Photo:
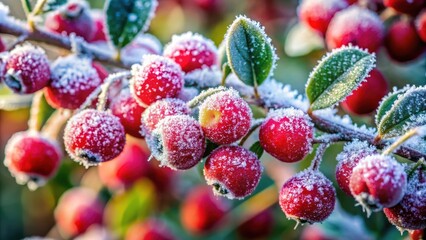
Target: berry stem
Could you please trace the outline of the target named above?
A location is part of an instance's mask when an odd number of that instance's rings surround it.
[[[344,141],[346,140],[342,134],[324,134],[317,138],[314,138],[313,141],[314,144],[319,143],[319,144],[326,143],[333,143],[337,142]]]
[[[43,91],[38,91],[38,92],[34,94],[30,111],[30,117],[28,122],[28,126],[30,131],[34,131],[38,132],[40,130],[41,126],[41,118],[40,120],[39,115],[41,104],[41,103],[43,96]]]
[[[246,141],[257,128],[263,123],[264,119],[263,118],[261,119],[256,119],[252,124],[252,125],[247,133],[240,141],[238,145],[241,146],[243,146]]]
[[[198,96],[194,97],[193,99],[188,102],[187,101],[187,106],[192,109],[198,106],[199,105],[208,97],[219,92],[226,90],[226,88],[221,86],[220,87],[214,88],[209,89],[201,92]]]
[[[426,167],[425,161],[424,159],[420,159],[419,161],[412,165],[412,166],[408,172],[407,175],[408,180],[414,173],[417,169],[420,171],[422,171],[423,168]]]
[[[52,139],[56,139],[62,127],[65,123],[72,115],[72,111],[70,110],[62,109],[58,109],[51,115],[44,126],[41,131],[41,133],[47,137]]]
[[[21,3],[24,11],[27,17],[29,17],[27,16],[31,13],[32,9],[31,3],[30,0],[21,0]]]
[[[123,81],[124,78],[126,78],[130,77],[130,73],[128,72],[119,72],[121,73],[110,74],[104,82],[100,87],[101,88],[101,92],[98,98],[98,104],[97,109],[100,111],[105,111],[106,109],[106,105],[108,98],[108,93],[109,89],[112,85],[113,84],[118,81]]]
[[[327,143],[321,143],[323,144],[319,144],[318,148],[317,146],[316,154],[313,160],[312,161],[310,168],[311,169],[314,171],[320,170],[319,169],[320,165],[322,161],[323,156],[326,150],[329,146],[331,144]]]
[[[47,2],[47,0],[38,0],[32,12],[31,12],[33,16],[35,16],[40,15],[43,11],[44,6]]]
[[[399,138],[394,142],[388,148],[384,150],[382,154],[384,155],[388,155],[392,153],[401,145],[406,141],[412,137],[418,134],[418,128],[413,128],[407,132],[402,136]]]
[[[226,79],[230,72],[229,67],[230,66],[226,63],[224,63],[222,67],[222,71],[221,86],[225,87],[226,85]]]

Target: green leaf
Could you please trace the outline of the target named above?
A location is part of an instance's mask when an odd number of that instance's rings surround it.
[[[380,119],[378,126],[379,135],[383,138],[395,137],[404,134],[408,130],[415,127],[425,125],[426,123],[426,86],[418,87],[413,86],[405,89],[399,92],[394,99],[391,107],[388,106],[391,100],[388,100],[387,105],[383,107],[383,111],[387,110]]]
[[[375,65],[375,55],[367,52],[356,47],[348,46],[350,47],[345,46],[334,50],[323,58],[310,74],[306,87],[306,93],[311,105],[309,106],[313,110],[324,109],[332,106],[342,100],[358,87]]]
[[[218,148],[220,145],[217,144],[207,139],[206,140],[206,149],[203,155],[203,158],[209,156],[211,152]]]
[[[252,86],[257,86],[267,79],[270,75],[275,66],[276,59],[275,50],[271,44],[271,40],[265,33],[262,27],[256,22],[242,16],[240,16],[233,22],[228,31],[226,37],[226,52],[230,68],[237,77],[246,84]]]
[[[67,0],[47,0],[43,8],[43,12],[45,13],[56,10],[63,5],[67,3]]]
[[[113,44],[118,48],[121,49],[133,40],[139,32],[146,31],[154,14],[154,12],[158,4],[157,0],[108,0],[106,5],[107,23],[108,32]]]
[[[259,141],[255,142],[250,148],[250,152],[251,151],[256,154],[258,159],[260,159],[263,154],[264,150],[261,145]]]
[[[393,92],[384,97],[381,102],[379,108],[378,106],[377,112],[375,118],[375,122],[378,127],[383,118],[386,114],[391,108],[396,100],[397,100],[399,95],[406,92],[408,89],[403,88],[405,89],[400,89]]]

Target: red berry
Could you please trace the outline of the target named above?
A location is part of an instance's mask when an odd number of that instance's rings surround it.
[[[190,32],[182,34],[173,36],[171,42],[165,46],[164,51],[164,56],[170,58],[180,65],[183,71],[187,73],[188,72],[205,67],[210,67],[216,64],[218,56],[217,55],[217,49],[214,44],[211,40],[205,38],[199,34]]]
[[[318,31],[323,35],[325,35],[326,31],[331,20],[335,14],[348,6],[348,3],[344,0],[305,0],[300,3],[298,10],[299,12],[299,17],[301,21],[313,29]]]
[[[64,135],[64,143],[67,151],[71,158],[87,167],[90,166],[97,165],[102,162],[108,161],[118,156],[123,150],[125,143],[125,131],[118,118],[108,113],[91,109],[88,109],[80,112],[72,117],[68,122],[65,128]]]
[[[204,168],[204,175],[208,185],[212,185],[215,194],[224,196],[230,199],[242,199],[252,193],[259,183],[263,169],[256,155],[250,151],[240,146],[221,146],[212,152],[207,159]]]
[[[424,3],[426,3],[426,1],[422,0],[384,0],[383,2],[386,7],[390,7],[399,12],[413,15],[417,14],[422,8]]]
[[[279,160],[285,162],[294,162],[302,160],[312,149],[313,129],[313,125],[307,115],[300,110],[292,108],[288,108],[286,109],[280,109],[271,111],[260,127],[259,134],[259,141],[264,150]]]
[[[405,62],[413,60],[417,58],[423,52],[424,48],[422,41],[417,33],[416,28],[413,22],[408,21],[404,20],[398,20],[390,26],[386,35],[385,42],[385,46],[388,53],[391,58],[397,61],[401,62]]]
[[[352,95],[348,96],[342,103],[343,109],[348,112],[353,114],[358,115],[368,114],[376,110],[379,105],[381,100],[388,92],[388,86],[387,82],[384,77],[378,69],[374,69],[370,72],[370,76],[366,78],[362,85],[352,92]]]
[[[424,229],[420,230],[416,230],[410,231],[410,239],[413,240],[423,240],[425,236],[424,233]]]
[[[353,170],[352,176],[350,178],[350,189],[352,194],[355,198],[362,206],[366,210],[368,215],[369,215],[371,211],[379,211],[386,208],[395,206],[403,197],[406,189],[407,181],[407,177],[403,167],[393,158],[389,156],[377,155],[370,155],[360,160],[358,164]]]
[[[103,220],[103,204],[98,200],[95,192],[90,189],[80,187],[71,189],[64,193],[60,199],[54,213],[56,221],[60,229],[61,230],[68,235],[75,236],[82,234],[90,227],[94,225],[101,225]]]
[[[106,162],[102,164],[98,167],[98,172],[101,180],[108,188],[113,189],[122,189],[132,185],[135,181],[143,177],[147,177],[150,167],[148,161],[150,154],[149,152],[145,150],[136,143],[134,142],[128,142],[119,156],[110,161]]]
[[[300,238],[300,240],[340,240],[336,237],[331,237],[329,233],[322,229],[320,225],[308,225],[303,228]],[[347,233],[350,234],[352,233]]]
[[[136,101],[131,94],[129,89],[123,89],[117,97],[112,100],[110,107],[112,114],[119,118],[121,123],[123,126],[127,134],[129,134],[134,137],[143,138],[140,132],[142,115],[145,110],[145,108],[139,105]]]
[[[336,200],[334,187],[332,185],[331,181],[326,178],[321,172],[312,170],[309,169],[301,172],[291,178],[286,182],[284,184],[281,189],[279,199],[279,203],[284,213],[286,214],[287,218],[303,223],[315,223],[324,221],[333,212]]]
[[[209,187],[205,186],[201,186],[203,187],[198,187],[190,191],[189,195],[185,199],[182,206],[180,216],[181,221],[184,228],[189,232],[193,234],[202,234],[207,232],[213,229],[218,222],[223,218],[229,207],[224,201],[224,200],[213,195],[213,194]]]
[[[170,194],[174,189],[177,178],[176,173],[177,172],[169,168],[161,167],[156,163],[158,162],[150,161],[149,164],[150,166],[147,177],[152,181],[155,186],[157,193]]]
[[[175,239],[171,233],[170,229],[160,221],[152,219],[150,219],[144,222],[138,222],[130,226],[125,235],[125,240],[173,240]]]
[[[366,157],[377,153],[377,149],[366,142],[362,142],[357,140],[355,140],[346,144],[342,152],[338,154],[336,158],[338,162],[336,166],[336,179],[339,186],[346,194],[351,195],[351,191],[349,186],[350,180],[354,167],[358,164],[360,160]]]
[[[168,116],[179,115],[189,115],[191,111],[184,101],[179,99],[167,98],[155,102],[148,107],[145,111],[142,116],[141,132],[143,136],[149,136],[156,128],[158,123],[163,119]]]
[[[123,61],[134,63],[138,63],[143,60],[143,56],[152,54],[157,55],[162,55],[162,45],[160,41],[154,36],[145,32],[144,34],[140,34],[129,44],[121,50],[121,54],[123,57]]]
[[[62,156],[62,152],[57,142],[51,140],[36,132],[17,132],[9,140],[5,148],[5,156],[4,163],[8,168],[11,174],[15,177],[18,184],[28,184],[28,187],[33,190],[45,183],[47,179],[53,176],[56,172],[59,166]]]
[[[130,88],[135,98],[141,105],[146,107],[159,99],[176,97],[182,88],[184,83],[183,74],[179,66],[169,59],[161,56],[153,55],[144,56],[142,65],[132,65],[132,78],[130,84]]]
[[[426,42],[426,10],[424,10],[417,16],[415,24],[416,26],[417,32],[419,36],[422,40],[424,42]]]
[[[389,221],[400,229],[403,230],[413,230],[422,229],[426,228],[426,171],[423,171],[420,166],[408,179],[407,189],[403,198],[397,205],[390,208],[384,208],[384,212]]]
[[[92,62],[92,66],[96,71],[98,75],[101,80],[101,82],[105,82],[103,81],[109,76],[109,72],[98,62],[94,61]]]
[[[50,77],[50,71],[49,62],[45,53],[41,48],[27,44],[16,47],[12,50],[7,58],[6,58],[3,70],[5,84],[14,92],[20,94],[26,94],[33,93],[43,88],[48,84]]]
[[[1,37],[0,40],[0,52],[3,52],[7,50],[6,46],[3,41]]]
[[[45,94],[47,102],[53,107],[58,108],[76,109],[80,107],[80,105],[84,103],[87,97],[102,83],[96,71],[91,65],[91,61],[89,59],[81,58],[74,56],[68,56],[70,57],[60,58],[53,63],[52,68],[51,82],[45,89]]]
[[[100,42],[104,42],[108,41],[108,38],[106,34],[105,18],[105,14],[101,11],[97,10],[93,10],[89,13],[91,13],[91,16],[94,22],[94,32],[93,36],[90,40],[90,42],[95,42],[99,41]]]
[[[175,170],[183,170],[191,168],[201,161],[203,155],[205,150],[205,141],[203,133],[197,121],[191,117],[186,115],[175,115],[173,116],[169,116],[160,121],[147,142],[154,157],[161,162],[162,167],[163,165]]]
[[[274,222],[273,214],[272,214],[271,210],[267,209],[265,209],[251,218],[246,221],[241,225],[237,228],[237,231],[240,236],[244,239],[267,239],[272,230]]]
[[[370,52],[375,52],[381,46],[384,35],[384,26],[378,15],[370,10],[354,5],[337,13],[330,22],[326,35],[326,42],[329,49],[339,48],[339,47],[350,44],[359,46],[361,48],[366,49]]]
[[[68,35],[74,33],[78,36],[80,36],[87,41],[91,41],[94,36],[95,32],[95,23],[90,14],[89,9],[87,2],[80,0],[73,0],[68,3],[64,6],[55,11],[50,13],[46,16],[45,25],[46,28],[53,32],[60,33],[58,34],[64,33]]]
[[[206,137],[216,144],[229,144],[235,142],[247,134],[251,125],[252,113],[249,106],[239,95],[235,90],[232,89],[224,91],[209,96],[202,104],[199,108],[199,121]]]

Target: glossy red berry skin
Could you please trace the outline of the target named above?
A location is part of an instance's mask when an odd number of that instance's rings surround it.
[[[200,235],[206,233],[214,228],[217,223],[223,218],[229,207],[223,199],[218,197],[214,195],[209,187],[205,186],[200,186],[190,191],[190,192],[183,202],[181,209],[180,216],[181,221],[184,228],[189,232],[195,235]]]
[[[49,13],[46,17],[45,23],[45,27],[51,31],[61,34],[64,33],[68,35],[74,33],[78,36],[82,37],[87,41],[91,41],[94,36],[95,32],[95,23],[89,12],[89,7],[86,2],[81,0],[71,1],[64,6],[55,11]]]
[[[184,115],[176,115],[172,116],[169,116],[160,121],[147,142],[153,156],[158,160],[162,166],[166,166],[174,170],[185,170],[193,167],[201,160],[205,150],[205,142],[204,135],[198,122],[190,116]]]
[[[351,44],[367,50],[370,52],[376,52],[382,44],[384,35],[384,26],[378,15],[370,10],[354,5],[337,13],[330,22],[329,27],[326,33],[326,43],[328,48],[331,49],[338,48],[342,46]]]
[[[425,0],[384,0],[383,2],[386,7],[388,7],[392,8],[398,12],[412,15],[416,15],[422,8],[425,2]]]
[[[33,93],[43,88],[48,84],[50,77],[50,68],[48,59],[44,51],[40,48],[28,44],[24,45],[18,46],[11,51],[9,55],[5,60],[5,64],[3,68],[4,82],[14,93],[23,94]]]
[[[325,35],[329,24],[331,20],[335,14],[348,6],[348,3],[344,0],[305,0],[300,3],[298,9],[299,13],[299,17],[302,22],[311,28],[317,31],[323,35]]]
[[[302,223],[306,222],[311,223],[322,222],[333,212],[336,199],[335,194],[336,196],[335,190],[330,180],[327,179],[321,172],[312,170],[306,170],[299,173],[285,182],[281,189],[279,197],[279,203],[287,218],[295,220]]]
[[[142,115],[141,124],[141,134],[144,136],[149,136],[156,128],[158,123],[163,119],[168,116],[179,115],[189,115],[191,111],[187,105],[182,100],[173,98],[168,98],[159,100],[150,105]]]
[[[144,222],[138,222],[130,226],[130,227],[127,231],[125,236],[125,240],[172,240],[176,239],[171,233],[170,229],[160,221],[153,219],[149,219]]]
[[[216,64],[218,58],[217,53],[217,49],[212,41],[198,34],[189,32],[177,36],[173,36],[171,42],[165,46],[164,51],[164,56],[171,59],[180,65],[183,71],[187,73],[192,71],[196,69],[200,69],[204,67],[210,67]]]
[[[311,151],[313,135],[313,125],[307,115],[300,110],[297,110],[293,108],[289,108],[285,109],[282,109],[271,111],[260,127],[259,134],[259,141],[264,150],[279,160],[285,162],[296,162],[301,160]]]
[[[252,113],[249,106],[239,95],[235,90],[231,89],[217,93],[210,96],[203,102],[199,108],[199,122],[207,138],[213,142],[221,145],[233,143],[241,138],[248,132],[251,125]]]
[[[56,108],[77,109],[85,102],[87,98],[97,87],[101,85],[101,80],[95,69],[93,68],[89,59],[81,58],[74,56],[69,56],[67,57],[57,59],[52,65],[51,81],[44,91],[47,102],[53,107]]]
[[[98,200],[95,192],[90,189],[80,187],[78,188],[73,188],[64,193],[59,200],[54,213],[57,225],[61,231],[70,236],[77,236],[85,232],[90,227],[96,225],[101,225],[103,220],[103,203]]]
[[[140,105],[146,107],[159,99],[176,97],[182,88],[184,83],[183,74],[179,66],[169,59],[161,56],[153,55],[146,55],[143,59],[142,65],[132,65],[132,78],[130,84],[130,88],[133,95]]]
[[[90,13],[94,23],[94,32],[93,36],[90,40],[90,42],[107,42],[108,40],[106,33],[105,16],[105,15],[102,11],[92,10]]]
[[[420,56],[424,49],[424,44],[417,33],[416,28],[413,22],[408,21],[404,20],[398,20],[390,26],[386,35],[385,42],[385,46],[388,53],[391,58],[399,62],[407,62],[415,59]]]
[[[252,193],[259,183],[263,169],[256,155],[250,151],[240,146],[222,146],[214,150],[207,158],[204,168],[204,175],[208,185],[213,186],[213,190],[216,195],[224,196],[230,199],[242,199]]]
[[[104,163],[98,166],[98,172],[101,180],[107,187],[111,189],[116,190],[124,189],[130,186],[139,179],[148,176],[150,168],[148,161],[149,155],[150,157],[150,152],[144,149],[136,142],[128,142],[119,156],[110,161]]]
[[[355,198],[362,206],[366,210],[369,216],[370,211],[379,211],[386,208],[395,206],[403,197],[405,193],[407,184],[407,177],[403,167],[392,157],[380,155],[371,155],[362,159],[354,169],[350,179],[350,189],[352,194]]]
[[[272,231],[274,223],[274,220],[273,215],[270,209],[265,209],[240,225],[237,229],[238,234],[244,239],[265,239],[269,236]]]
[[[125,131],[118,118],[106,112],[90,109],[82,111],[71,118],[66,125],[64,133],[64,143],[67,151],[71,158],[87,167],[89,166],[98,165],[99,163],[111,160],[119,155],[123,150],[125,143]]]
[[[419,36],[422,40],[424,42],[426,42],[426,10],[423,10],[417,17],[415,23],[417,31],[417,32]]]
[[[62,156],[62,152],[57,142],[49,139],[36,132],[17,132],[9,140],[5,148],[5,156],[4,163],[8,168],[11,174],[15,177],[18,184],[28,184],[28,187],[33,190],[39,186],[44,184],[47,180],[55,174],[60,164]]]
[[[336,166],[336,179],[339,186],[342,191],[351,196],[351,192],[349,184],[350,184],[350,178],[356,165],[358,164],[360,160],[366,157],[377,153],[377,149],[366,142],[363,142],[356,140],[345,145],[343,151],[338,154],[336,158],[338,162]]]
[[[342,103],[343,109],[348,112],[355,115],[362,115],[369,114],[376,110],[379,105],[381,100],[388,92],[388,85],[386,80],[379,70],[374,69],[370,72],[370,76],[366,78],[362,85],[352,92],[352,95],[348,96]]]

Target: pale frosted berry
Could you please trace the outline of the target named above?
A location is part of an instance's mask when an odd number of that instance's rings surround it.
[[[252,193],[259,183],[263,169],[256,155],[250,151],[240,146],[221,146],[212,152],[207,159],[204,168],[204,175],[208,185],[213,186],[213,190],[215,194],[226,197],[230,199],[242,199]]]
[[[313,129],[313,125],[308,117],[303,111],[292,108],[272,110],[262,124],[259,131],[259,141],[264,150],[279,160],[285,162],[294,162],[302,160],[312,149]]]
[[[406,191],[407,177],[402,165],[398,163],[395,159],[389,156],[377,155],[371,155],[362,159],[354,169],[351,177],[350,178],[350,189],[352,194],[355,198],[362,206],[366,210],[368,215],[373,211],[379,211],[383,209],[395,206],[403,197]]]
[[[61,231],[70,236],[76,236],[85,232],[90,227],[96,225],[101,225],[103,220],[103,204],[97,197],[96,192],[87,188],[80,187],[78,188],[73,188],[65,192],[60,198],[57,206],[56,206],[54,214],[57,225]]]
[[[216,64],[218,56],[217,55],[217,49],[212,41],[203,37],[202,35],[196,33],[189,32],[182,34],[173,36],[171,42],[165,46],[164,51],[164,56],[170,58],[180,65],[184,72],[188,72],[205,67],[210,67]]]
[[[49,62],[45,53],[41,48],[33,46],[29,44],[24,44],[13,49],[5,60],[5,64],[3,68],[4,82],[14,92],[20,94],[26,94],[33,93],[43,88],[48,84],[50,77],[50,71]]]
[[[179,99],[167,98],[155,102],[148,107],[142,115],[141,132],[142,136],[147,136],[151,134],[156,128],[158,123],[163,119],[168,116],[179,115],[189,115],[191,111],[184,101]]]
[[[335,190],[330,180],[327,179],[320,171],[310,170],[305,170],[299,173],[285,182],[281,189],[279,197],[279,203],[287,218],[303,223],[315,223],[324,221],[333,212],[336,199],[335,194]]]
[[[349,186],[350,180],[354,167],[358,164],[360,160],[366,157],[377,153],[377,149],[366,142],[362,142],[358,140],[351,141],[353,142],[345,144],[344,148],[342,152],[338,154],[336,158],[338,162],[336,166],[336,179],[339,186],[346,194],[351,195],[351,191]]]
[[[147,33],[139,34],[132,42],[126,46],[121,50],[121,54],[123,57],[123,61],[127,62],[138,63],[143,60],[143,56],[152,54],[161,55],[162,53],[162,45],[160,41],[156,37],[152,35]]]
[[[201,186],[191,190],[189,194],[186,197],[181,208],[180,217],[183,227],[189,232],[193,234],[202,234],[207,232],[213,229],[218,222],[222,219],[229,208],[226,202],[223,201],[225,200],[214,195],[209,187],[205,186]]]
[[[161,56],[153,55],[146,55],[143,59],[142,65],[132,65],[132,78],[130,84],[130,88],[134,97],[141,105],[146,107],[159,99],[176,97],[182,88],[184,83],[183,74],[179,66],[169,59]]]
[[[271,233],[273,229],[274,221],[273,212],[269,209],[265,209],[252,217],[240,225],[237,229],[238,234],[244,239],[268,239],[268,237]]]
[[[199,121],[207,138],[213,142],[219,144],[230,144],[242,138],[249,130],[251,124],[252,114],[250,107],[238,94],[235,90],[231,89],[229,90],[223,91],[210,96],[203,102],[199,108]]]
[[[166,166],[175,170],[183,170],[191,168],[201,161],[203,155],[205,150],[205,142],[204,135],[198,122],[190,116],[184,115],[175,115],[173,116],[169,116],[160,121],[147,142],[153,156],[160,161],[162,166]]]
[[[425,0],[383,0],[384,5],[387,7],[393,8],[395,10],[399,12],[413,15],[417,14],[422,8],[426,2]]]
[[[76,109],[85,102],[87,97],[101,84],[101,80],[98,74],[91,64],[91,60],[84,58],[79,58],[75,56],[70,56],[57,59],[52,65],[51,71],[52,71],[50,84],[46,87],[44,92],[48,103],[55,108],[59,108]]]
[[[106,17],[103,11],[97,10],[91,10],[90,13],[94,23],[94,31],[93,36],[90,40],[90,42],[105,42],[109,39],[108,38],[106,34],[106,26],[105,21]]]
[[[143,138],[140,132],[141,122],[142,115],[145,110],[145,108],[139,105],[136,101],[131,94],[129,89],[123,89],[117,97],[112,100],[110,107],[112,114],[119,118],[121,123],[125,129],[126,133],[138,138]]]
[[[343,0],[302,0],[298,8],[299,16],[301,21],[313,29],[316,30],[325,36],[326,31],[331,20],[335,14],[348,6],[347,1]]]
[[[15,177],[18,184],[28,184],[28,187],[33,190],[39,186],[43,185],[46,181],[55,174],[59,166],[62,156],[62,152],[57,142],[49,139],[36,132],[17,132],[9,140],[5,148],[5,156],[4,163],[8,168],[11,174]]]
[[[170,229],[163,223],[158,220],[154,219],[149,219],[142,222],[138,222],[131,225],[127,231],[125,236],[125,240],[174,240],[175,238],[172,234]]]
[[[97,165],[102,162],[108,161],[118,156],[123,150],[125,143],[125,131],[118,118],[108,113],[91,109],[88,109],[80,112],[72,117],[68,122],[65,128],[64,135],[64,143],[67,151],[71,158],[87,167],[90,166]]]
[[[326,35],[326,43],[328,48],[331,49],[338,48],[342,46],[351,44],[367,50],[370,52],[375,52],[382,44],[384,33],[384,24],[376,13],[367,9],[354,5],[337,13],[330,22]]]
[[[417,17],[415,23],[417,32],[419,36],[422,40],[424,42],[426,42],[426,10],[423,10]]]

